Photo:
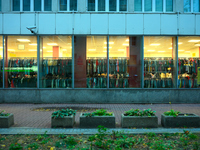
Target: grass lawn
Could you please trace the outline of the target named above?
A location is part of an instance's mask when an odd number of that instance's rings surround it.
[[[184,149],[189,150],[200,150],[200,134],[195,134],[189,133],[186,129],[183,134],[178,133],[172,134],[167,133],[161,134],[150,133],[139,135],[125,134],[122,132],[113,132],[101,126],[100,125],[98,129],[99,133],[94,135],[66,135],[62,134],[58,135],[48,135],[45,133],[41,135],[0,135],[0,150],[19,150],[23,149],[34,150],[60,150],[65,149],[86,150],[107,149],[111,150],[136,149],[142,149],[146,150],[151,149],[163,150],[167,149],[182,150]]]

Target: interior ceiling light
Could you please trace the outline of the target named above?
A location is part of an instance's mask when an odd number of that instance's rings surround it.
[[[114,44],[114,42],[109,42],[109,44]],[[104,42],[104,44],[107,44],[107,42]]]
[[[177,50],[180,51],[185,51],[183,50]]]
[[[49,52],[54,52],[52,51],[46,51]]]
[[[164,51],[157,51],[160,52],[166,52]]]
[[[129,39],[126,39],[127,42],[129,42]]]
[[[63,49],[61,50],[66,51],[68,49]]]
[[[29,51],[38,51],[35,49],[29,49]]]
[[[43,49],[46,49],[46,47],[43,47]]]
[[[124,43],[123,46],[129,46],[129,44],[128,43]]]
[[[172,47],[171,47],[167,49],[172,49]]]
[[[54,46],[59,44],[56,43],[47,43],[47,45],[49,45]]]
[[[4,48],[2,47],[0,47],[0,48]]]
[[[118,51],[124,51],[124,49],[118,49]]]
[[[112,47],[109,47],[110,50]],[[103,47],[106,48],[108,47]]]
[[[33,44],[28,44],[31,45],[36,46],[38,44],[36,43],[31,43]]]
[[[17,41],[22,42],[30,42],[30,40],[26,39],[17,39]]]
[[[181,42],[178,43],[179,45],[183,43]]]
[[[187,42],[200,42],[200,40],[190,40]]]
[[[154,43],[150,44],[150,46],[159,46],[161,44],[157,43]]]
[[[96,49],[88,49],[88,51],[96,51]]]
[[[200,44],[196,44],[193,46],[200,46]]]
[[[156,50],[146,50],[152,52]]]
[[[185,51],[185,53],[190,53],[190,51]]]
[[[8,51],[16,51],[13,49],[8,49]]]
[[[108,51],[104,51],[102,52],[106,52]]]

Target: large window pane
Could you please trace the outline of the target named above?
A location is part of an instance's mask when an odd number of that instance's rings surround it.
[[[152,11],[152,0],[145,0],[144,3],[145,4],[144,7],[145,7],[144,10],[147,11]]]
[[[109,11],[116,11],[116,0],[109,0]]]
[[[88,11],[95,11],[95,0],[88,0]]]
[[[178,54],[179,58],[178,59],[178,87],[181,88],[200,88],[200,37],[185,36],[183,37],[179,37],[179,41]]]
[[[23,11],[30,11],[30,0],[23,0]]]
[[[163,0],[156,0],[156,11],[163,11]]]
[[[75,39],[75,67],[75,88],[106,88],[107,86],[107,43],[106,45],[107,37],[105,36],[86,36],[88,37],[82,36],[76,36]]]
[[[176,39],[175,37],[161,36],[145,36],[144,39],[144,88],[175,88],[176,86],[176,62]]]
[[[44,0],[44,11],[51,11],[52,9],[52,0]]]
[[[34,0],[34,11],[41,11],[41,0]]]
[[[193,12],[200,12],[200,0],[193,0]]]
[[[173,10],[173,0],[166,0],[166,12],[172,12]]]
[[[0,1],[0,12],[1,10],[1,0]]]
[[[40,87],[45,88],[71,88],[72,86],[72,37],[70,36],[41,36],[40,39],[40,44],[41,42],[40,49],[40,60],[41,58],[40,65],[41,74],[40,77]]]
[[[127,11],[127,0],[120,0],[120,5],[119,10],[122,11]]]
[[[1,35],[0,37],[0,88],[4,87],[3,86],[3,39]]]
[[[37,74],[38,70],[37,65],[37,37],[35,36],[7,36],[9,37],[5,37],[5,48],[5,87],[8,88],[36,88],[37,86]]]
[[[67,11],[67,0],[60,0],[60,11]]]
[[[142,0],[134,0],[134,11],[142,11]]]
[[[105,0],[98,0],[98,11],[105,11]]]
[[[140,88],[141,86],[141,62],[142,42],[142,37],[134,36],[135,37],[121,36],[110,36],[109,39],[109,88]]]
[[[191,12],[191,0],[184,0],[184,12]]]
[[[13,0],[13,11],[20,11],[20,0]]]
[[[77,11],[77,0],[70,0],[70,11]]]

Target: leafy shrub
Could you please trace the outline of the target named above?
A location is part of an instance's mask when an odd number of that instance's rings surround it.
[[[0,116],[9,116],[11,114],[7,113],[2,113],[5,112],[4,110],[2,111],[0,111]]]
[[[168,116],[172,116],[177,117],[180,112],[178,111],[174,111],[172,108],[170,111],[164,112],[164,115]]]
[[[14,143],[16,144],[11,144],[9,148],[9,150],[22,150],[24,148],[20,145],[22,144]]]
[[[124,116],[155,116],[156,111],[152,111],[151,109],[146,109],[142,110],[136,109],[135,110],[131,109],[132,110],[126,111],[124,112]]]
[[[97,110],[91,113],[84,113],[83,115],[87,117],[98,116],[112,116],[113,114],[113,112],[107,112],[107,110],[105,109],[100,109],[98,110]]]
[[[52,113],[52,118],[64,118],[62,117],[74,115],[76,114],[76,110],[70,109],[68,109],[64,110],[66,109],[63,109],[56,111]]]

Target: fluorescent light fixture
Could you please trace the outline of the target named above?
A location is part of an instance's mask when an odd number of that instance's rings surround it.
[[[118,51],[124,51],[124,49],[118,49]]]
[[[0,47],[0,48],[4,48],[2,47]]]
[[[43,49],[46,49],[46,47],[43,47]]]
[[[109,42],[109,44],[114,44],[114,42]],[[104,44],[107,44],[107,42],[104,42]]]
[[[29,51],[38,51],[35,49],[29,49]]]
[[[49,45],[54,46],[59,44],[56,43],[47,43],[47,45]]]
[[[124,43],[123,46],[129,46],[129,44],[128,43]]]
[[[104,51],[102,52],[106,52],[108,51]]]
[[[164,51],[157,51],[160,52],[166,52]]]
[[[156,50],[146,50],[152,52]]]
[[[37,46],[37,43],[33,43],[31,44],[28,45]]]
[[[195,46],[200,46],[200,44],[195,44]]]
[[[150,46],[159,46],[161,44],[157,43],[154,43],[150,44]]]
[[[185,53],[190,53],[190,51],[185,51]]]
[[[17,39],[17,41],[22,42],[30,42],[30,40],[26,39]]]
[[[185,51],[183,50],[177,50],[180,51]]]
[[[8,49],[8,51],[16,51],[13,49]]]
[[[112,47],[109,47],[110,50]],[[103,47],[106,48],[108,47]]]
[[[127,42],[129,42],[129,39],[126,39]]]
[[[172,47],[171,47],[167,49],[172,49]]]
[[[190,40],[187,42],[200,42],[200,40]]]
[[[144,48],[145,50],[145,47]]]
[[[49,52],[54,52],[52,51],[46,51]]]
[[[61,50],[66,51],[68,49],[63,49]]]
[[[181,42],[178,43],[179,45],[183,43]]]
[[[88,51],[96,51],[96,49],[88,49]]]

